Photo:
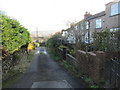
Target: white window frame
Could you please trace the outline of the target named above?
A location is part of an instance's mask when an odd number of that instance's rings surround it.
[[[96,19],[96,28],[102,28],[102,19]]]
[[[89,23],[90,22],[86,21],[86,29],[89,29]]]
[[[113,16],[119,14],[120,14],[120,2],[117,3],[112,5],[111,6],[111,16]]]
[[[77,24],[75,27],[75,30],[79,29],[78,28]]]

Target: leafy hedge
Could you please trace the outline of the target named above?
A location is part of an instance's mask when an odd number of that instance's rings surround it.
[[[0,33],[0,35],[2,38],[0,41],[1,44],[2,42],[2,50],[9,53],[12,53],[19,49],[19,48],[27,43],[29,43],[31,41],[29,32],[28,32],[26,28],[25,28],[21,25],[20,24],[17,20],[12,19],[6,15],[1,13],[0,12],[1,24],[0,31],[3,33]]]

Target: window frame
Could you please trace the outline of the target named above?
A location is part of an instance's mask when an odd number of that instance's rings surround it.
[[[89,29],[89,21],[86,21],[85,25],[86,23],[86,29]]]
[[[102,28],[102,19],[96,19],[96,29]]]
[[[110,12],[111,16],[112,16],[120,14],[120,2],[116,3],[112,5],[111,6],[111,14]]]

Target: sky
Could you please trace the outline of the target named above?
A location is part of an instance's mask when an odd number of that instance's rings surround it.
[[[0,9],[6,12],[7,15],[12,17],[18,20],[21,24],[22,25],[27,28],[27,29],[32,32],[37,30],[36,29],[37,27],[39,32],[46,34],[51,32],[55,32],[59,31],[63,29],[67,29],[69,27],[68,22],[73,22],[82,20],[84,17],[85,12],[87,11],[94,15],[95,14],[105,10],[105,4],[109,3],[110,2],[114,0],[0,0]]]

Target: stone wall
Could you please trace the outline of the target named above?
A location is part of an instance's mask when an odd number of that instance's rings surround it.
[[[67,63],[68,61],[71,65],[72,64],[77,67],[77,63],[78,63],[76,59],[76,58],[69,54],[67,54],[66,57]]]
[[[94,52],[96,53],[91,52],[87,52],[87,53],[83,51],[79,50],[78,50],[76,59],[78,63],[77,67],[79,68],[80,72],[81,72],[87,75],[92,78],[95,82],[99,83],[99,84],[104,82],[104,72],[105,58],[105,53],[100,51]]]
[[[120,56],[120,52],[107,52],[99,51],[91,52],[87,52],[80,50],[78,50],[77,53],[76,57],[74,57],[71,55],[66,53],[66,55],[65,54],[64,56],[66,56],[66,58],[65,60],[71,64],[72,65],[76,66],[76,67],[79,71],[80,72],[83,74],[87,75],[98,84],[102,87],[116,87],[116,85],[119,86],[120,80],[118,74],[119,76],[119,70],[120,66],[119,68],[120,61],[119,63]],[[60,48],[58,52],[60,57],[61,56],[62,60],[63,59],[63,54],[63,50],[60,50]],[[114,72],[113,70],[114,68]]]

